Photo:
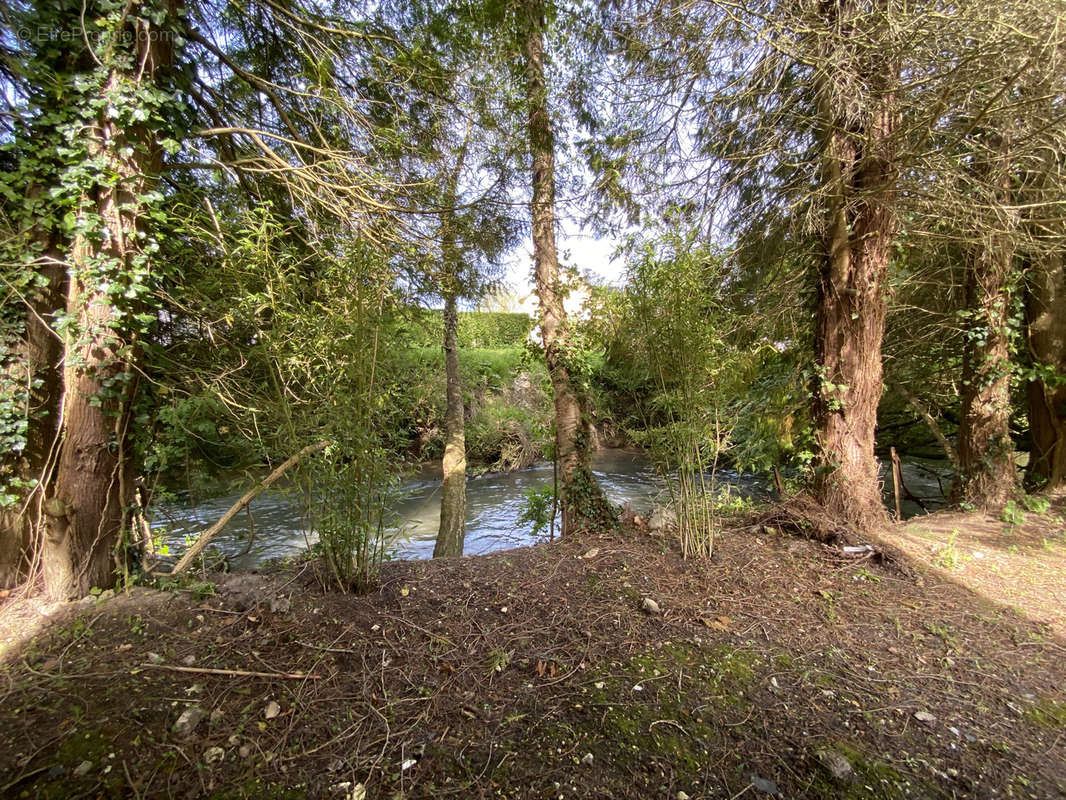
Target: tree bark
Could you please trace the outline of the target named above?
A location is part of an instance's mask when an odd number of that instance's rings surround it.
[[[137,342],[129,335],[128,309],[119,310],[109,290],[114,277],[132,269],[140,247],[142,197],[152,186],[161,164],[161,150],[150,127],[120,127],[106,112],[106,103],[86,132],[89,156],[106,163],[105,174],[116,176],[114,181],[100,182],[84,202],[101,222],[99,238],[77,237],[70,252],[66,314],[76,322],[64,345],[63,400],[58,461],[49,485],[45,487],[44,510],[48,518],[42,542],[42,566],[46,594],[55,600],[85,595],[94,587],[112,587],[116,574],[111,561],[128,518],[133,488],[133,456],[129,425],[137,381]],[[137,58],[133,65],[113,69],[101,94],[105,97],[154,82],[157,70],[172,63],[171,38],[131,20]]]
[[[458,321],[456,294],[454,285],[445,291],[444,320],[444,351],[445,355],[447,407],[445,417],[445,448],[442,461],[443,473],[440,526],[434,549],[434,557],[462,556],[465,537],[466,483],[465,423],[461,381],[459,371],[457,331]]]
[[[1027,383],[1027,393],[1031,447],[1026,476],[1028,484],[1051,491],[1066,483],[1066,386],[1062,382],[1066,373],[1066,288],[1063,253],[1059,250],[1036,255],[1027,272],[1025,314],[1029,346],[1035,367],[1052,370],[1058,381],[1050,384],[1037,375]]]
[[[1011,408],[1009,388],[1010,368],[1009,322],[1014,288],[1012,273],[1014,254],[1008,221],[993,220],[994,230],[985,234],[986,243],[973,249],[969,256],[965,279],[967,320],[963,359],[963,373],[958,450],[959,470],[952,493],[954,502],[989,511],[999,511],[1016,490],[1017,479],[1009,428]],[[986,179],[999,208],[1008,209],[1010,200],[1009,148],[1006,137],[997,137],[995,147],[998,151],[976,170]]]
[[[598,525],[610,517],[610,508],[589,467],[589,444],[583,421],[582,398],[569,369],[566,356],[569,344],[555,236],[555,182],[554,140],[545,73],[544,35],[546,25],[544,0],[525,0],[522,11],[529,144],[532,160],[532,233],[536,284],[539,303],[542,341],[554,395],[556,457],[559,471],[563,535]]]
[[[874,67],[866,57],[854,61],[867,64],[868,74],[863,75],[870,107],[849,113],[838,90],[825,90],[819,106],[825,133],[823,179],[829,190],[829,214],[817,290],[814,338],[815,376],[813,411],[817,448],[813,489],[816,498],[830,514],[860,528],[888,521],[882,501],[874,447],[878,405],[883,390],[881,352],[885,328],[886,306],[883,294],[895,228],[896,132],[899,111],[891,90],[897,76],[887,63]]]
[[[64,306],[66,291],[66,270],[63,251],[55,235],[45,236],[36,274],[45,282],[25,298],[25,310],[22,334],[14,345],[5,365],[5,380],[22,388],[18,396],[20,411],[27,421],[26,442],[22,452],[4,454],[1,474],[15,478],[25,485],[14,504],[0,513],[0,588],[10,588],[29,578],[40,554],[41,516],[43,493],[54,465],[62,394],[61,367],[63,352],[62,340],[52,327],[55,312]]]

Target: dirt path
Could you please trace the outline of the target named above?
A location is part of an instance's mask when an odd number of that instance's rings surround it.
[[[363,598],[321,592],[309,566],[262,576],[230,576],[182,593],[145,592],[89,605],[6,654],[0,677],[0,797],[423,798],[904,798],[1066,798],[1066,643],[1049,629],[957,585],[957,575],[928,572],[918,580],[808,541],[737,531],[722,534],[713,562],[685,562],[659,541],[640,535],[594,537],[467,559],[389,564],[381,591]],[[641,612],[644,597],[654,598],[662,613]]]

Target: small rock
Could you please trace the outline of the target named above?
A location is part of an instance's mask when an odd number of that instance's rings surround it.
[[[752,774],[750,778],[751,784],[757,791],[776,796],[780,796],[780,791],[777,785],[773,780],[767,779],[757,775]]]
[[[270,600],[269,608],[272,613],[281,614],[289,612],[291,605],[290,599],[286,597],[276,597]]]
[[[243,759],[247,759],[251,755],[252,751],[252,747],[248,744],[243,744],[245,745],[241,745],[238,751],[239,756]]]
[[[164,658],[160,654],[153,652],[148,652],[146,655],[147,661],[152,664],[161,664],[164,662]]]
[[[850,780],[854,775],[854,770],[848,759],[840,753],[831,749],[825,748],[816,752],[816,756],[823,767],[838,781],[845,782]]]
[[[676,527],[677,523],[677,515],[672,509],[661,507],[656,507],[653,511],[648,522],[649,531],[668,530]]]
[[[653,615],[661,614],[661,609],[658,603],[653,599],[649,597],[644,597],[642,600],[641,609],[646,613]]]
[[[582,757],[581,762],[586,765],[592,765],[594,761],[594,757],[592,753],[587,753]]]
[[[280,713],[280,705],[275,701],[271,700],[267,705],[264,711],[264,717],[268,720],[276,718]]]
[[[225,756],[225,751],[222,747],[214,746],[204,751],[203,756],[204,763],[210,765],[221,762]]]
[[[227,743],[231,746],[236,746],[240,743],[240,738],[237,734],[233,734],[228,738]]]
[[[937,717],[928,711],[923,710],[914,713],[913,715],[916,720],[923,724],[931,726],[937,721]]]
[[[686,792],[678,790],[676,797],[676,800],[690,800],[690,796]]]
[[[216,708],[211,712],[210,716],[209,721],[212,725],[217,723],[224,718],[225,714],[221,709]]]
[[[174,732],[183,737],[190,736],[204,717],[204,711],[197,706],[191,706],[184,711],[178,718],[173,727]]]
[[[407,759],[401,763],[401,772],[405,771],[409,769],[414,766],[418,762],[414,759]]]
[[[89,773],[93,766],[91,761],[83,760],[73,771],[73,775],[76,777],[83,777]]]
[[[182,663],[186,666],[190,666],[194,665],[196,661],[196,657],[193,655],[188,655],[182,659]]]
[[[586,559],[591,559],[597,556],[599,552],[599,548],[593,547],[586,552],[579,558]]]

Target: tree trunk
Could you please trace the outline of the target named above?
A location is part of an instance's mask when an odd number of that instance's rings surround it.
[[[440,526],[434,549],[434,557],[460,556],[463,552],[465,534],[466,486],[465,422],[459,366],[457,334],[458,319],[456,295],[454,287],[445,291],[444,322],[444,346],[447,388],[447,406],[445,418],[445,448],[442,462],[443,474]]]
[[[532,160],[532,233],[536,284],[539,303],[543,347],[554,394],[556,456],[559,472],[563,535],[591,527],[610,518],[610,508],[589,467],[589,442],[582,420],[582,399],[567,365],[568,336],[555,237],[554,139],[548,101],[544,53],[545,9],[543,0],[524,0],[523,39],[528,116],[529,142]]]
[[[999,511],[1015,491],[1017,483],[1009,425],[1011,409],[1009,388],[1010,368],[1009,324],[1014,286],[1012,272],[1014,253],[1010,233],[1010,220],[993,220],[994,230],[985,234],[986,243],[973,249],[969,256],[965,279],[967,320],[963,359],[963,373],[958,451],[959,470],[952,493],[954,501],[990,511]],[[996,208],[1008,209],[1010,201],[1010,177],[1006,136],[998,140],[998,152],[980,170],[989,180],[990,194],[996,199]]]
[[[5,366],[5,381],[21,388],[17,396],[21,415],[28,421],[25,445],[20,453],[5,453],[1,475],[16,479],[22,486],[14,503],[0,514],[0,588],[9,588],[27,579],[39,554],[42,491],[54,466],[62,388],[61,376],[62,342],[52,326],[54,314],[64,306],[66,290],[66,271],[63,252],[52,235],[45,243],[36,274],[45,283],[27,296],[22,335],[15,343]]]
[[[84,200],[88,212],[99,217],[99,237],[78,236],[70,253],[66,315],[76,321],[64,344],[63,399],[59,457],[50,485],[45,487],[44,510],[48,518],[42,545],[42,564],[46,593],[55,600],[84,595],[94,587],[110,587],[116,580],[111,560],[126,523],[132,499],[133,458],[129,427],[131,405],[136,393],[138,344],[129,333],[130,306],[119,308],[111,291],[114,281],[136,269],[145,198],[161,165],[161,152],[154,133],[147,126],[122,128],[106,113],[106,103],[86,132],[89,156],[106,164],[101,174],[116,176],[114,181],[100,181]],[[136,24],[130,29],[137,60],[128,67],[114,69],[101,93],[106,98],[153,82],[156,70],[172,62],[172,38]]]
[[[896,130],[899,112],[890,89],[896,77],[888,66],[880,66],[864,76],[873,107],[850,113],[843,108],[844,99],[830,89],[824,91],[820,111],[826,135],[823,178],[829,190],[829,218],[819,276],[814,336],[815,376],[813,411],[817,448],[813,489],[816,498],[829,513],[859,528],[886,522],[874,449],[878,405],[883,390],[881,350],[885,327],[886,307],[883,292],[894,234]]]
[[[1026,477],[1029,484],[1049,490],[1056,489],[1066,481],[1066,386],[1061,383],[1066,372],[1066,289],[1063,253],[1059,251],[1040,254],[1033,259],[1027,274],[1025,313],[1029,346],[1037,373],[1027,384],[1027,392],[1031,448]],[[1050,384],[1040,377],[1046,369],[1060,381]]]

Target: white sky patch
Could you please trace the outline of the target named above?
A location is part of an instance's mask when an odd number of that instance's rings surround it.
[[[611,259],[620,242],[614,238],[597,236],[591,231],[570,220],[560,220],[557,232],[557,245],[561,261],[566,265],[576,267],[580,274],[591,271],[599,282],[620,286],[624,281],[625,265],[621,257]],[[533,291],[534,286],[532,276],[533,250],[531,237],[527,235],[513,252],[507,266],[506,281],[511,288],[523,296]]]

